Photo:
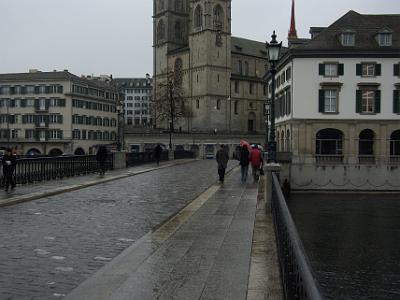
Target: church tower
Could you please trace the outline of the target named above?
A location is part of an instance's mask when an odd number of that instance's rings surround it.
[[[167,57],[169,52],[175,49],[187,46],[188,42],[189,10],[189,0],[153,0],[153,36],[154,58],[154,76],[156,76],[166,72],[168,66]]]
[[[231,0],[190,0],[190,9],[189,13],[190,17],[189,29],[190,69],[190,88],[193,111],[193,117],[191,126],[192,130],[202,131],[206,130],[229,131],[229,123],[231,111],[230,90],[231,64]]]

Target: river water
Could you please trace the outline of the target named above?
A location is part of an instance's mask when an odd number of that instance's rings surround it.
[[[400,299],[400,194],[337,194],[293,194],[288,204],[294,220],[323,292],[327,299]]]

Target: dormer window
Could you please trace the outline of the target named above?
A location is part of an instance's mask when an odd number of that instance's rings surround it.
[[[344,46],[354,46],[355,44],[355,34],[352,32],[343,32],[341,35],[341,44]]]
[[[392,33],[388,32],[383,32],[378,34],[378,40],[379,46],[392,46]]]

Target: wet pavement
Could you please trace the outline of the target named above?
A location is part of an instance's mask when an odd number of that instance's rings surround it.
[[[150,171],[93,186],[7,207],[0,208],[0,299],[51,299],[62,298],[104,266],[108,265],[134,245],[147,238],[147,234],[157,228],[213,185],[217,179],[215,161],[205,160]],[[152,285],[151,296],[158,295],[160,299],[179,291],[183,295],[190,291],[203,298],[211,298],[212,294],[225,298],[231,287],[235,295],[245,295],[244,276],[247,281],[249,262],[246,258],[250,255],[252,231],[250,215],[254,219],[254,202],[257,197],[242,197],[246,187],[239,184],[239,174],[225,184],[226,188],[222,189],[202,205],[190,221],[191,227],[177,230],[171,239],[160,240],[154,244],[143,243],[155,251],[137,270],[142,275],[130,278],[129,285],[136,283],[138,296],[143,292],[143,284]],[[238,266],[240,272],[227,282],[219,282],[220,275],[234,266]],[[180,281],[176,279],[187,278],[194,280],[194,275],[206,282],[202,291],[191,288],[191,281]],[[156,261],[161,267],[156,279],[144,276],[152,273]],[[198,255],[195,245],[204,244],[204,251],[212,256]],[[172,276],[168,291],[160,290],[160,286],[164,287],[164,281]],[[170,274],[171,268],[177,260],[184,263],[181,269],[177,268]],[[177,282],[186,288],[177,290]],[[197,266],[196,272],[191,272],[192,266]],[[147,280],[138,282],[137,278],[147,278]],[[232,161],[230,168],[238,164]],[[122,298],[126,290],[120,290]],[[157,278],[158,284],[152,286]],[[186,276],[190,271],[193,276]]]

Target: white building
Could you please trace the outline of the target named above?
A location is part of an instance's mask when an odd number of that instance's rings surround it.
[[[120,92],[124,94],[124,102],[123,106],[124,110],[124,122],[126,125],[130,125],[138,127],[149,127],[153,124],[152,115],[152,92],[153,88],[152,84],[152,80],[148,74],[146,74],[146,78],[118,78],[114,80],[118,86]]]
[[[277,66],[276,87],[276,135],[278,152],[292,152],[292,163],[290,171],[293,188],[368,189],[400,189],[400,173],[398,169],[400,161],[400,128],[399,101],[400,79],[399,74],[400,52],[400,15],[362,15],[354,11],[350,11],[327,28],[315,27],[310,30],[311,40],[289,39],[291,46],[288,52],[283,55]]]

